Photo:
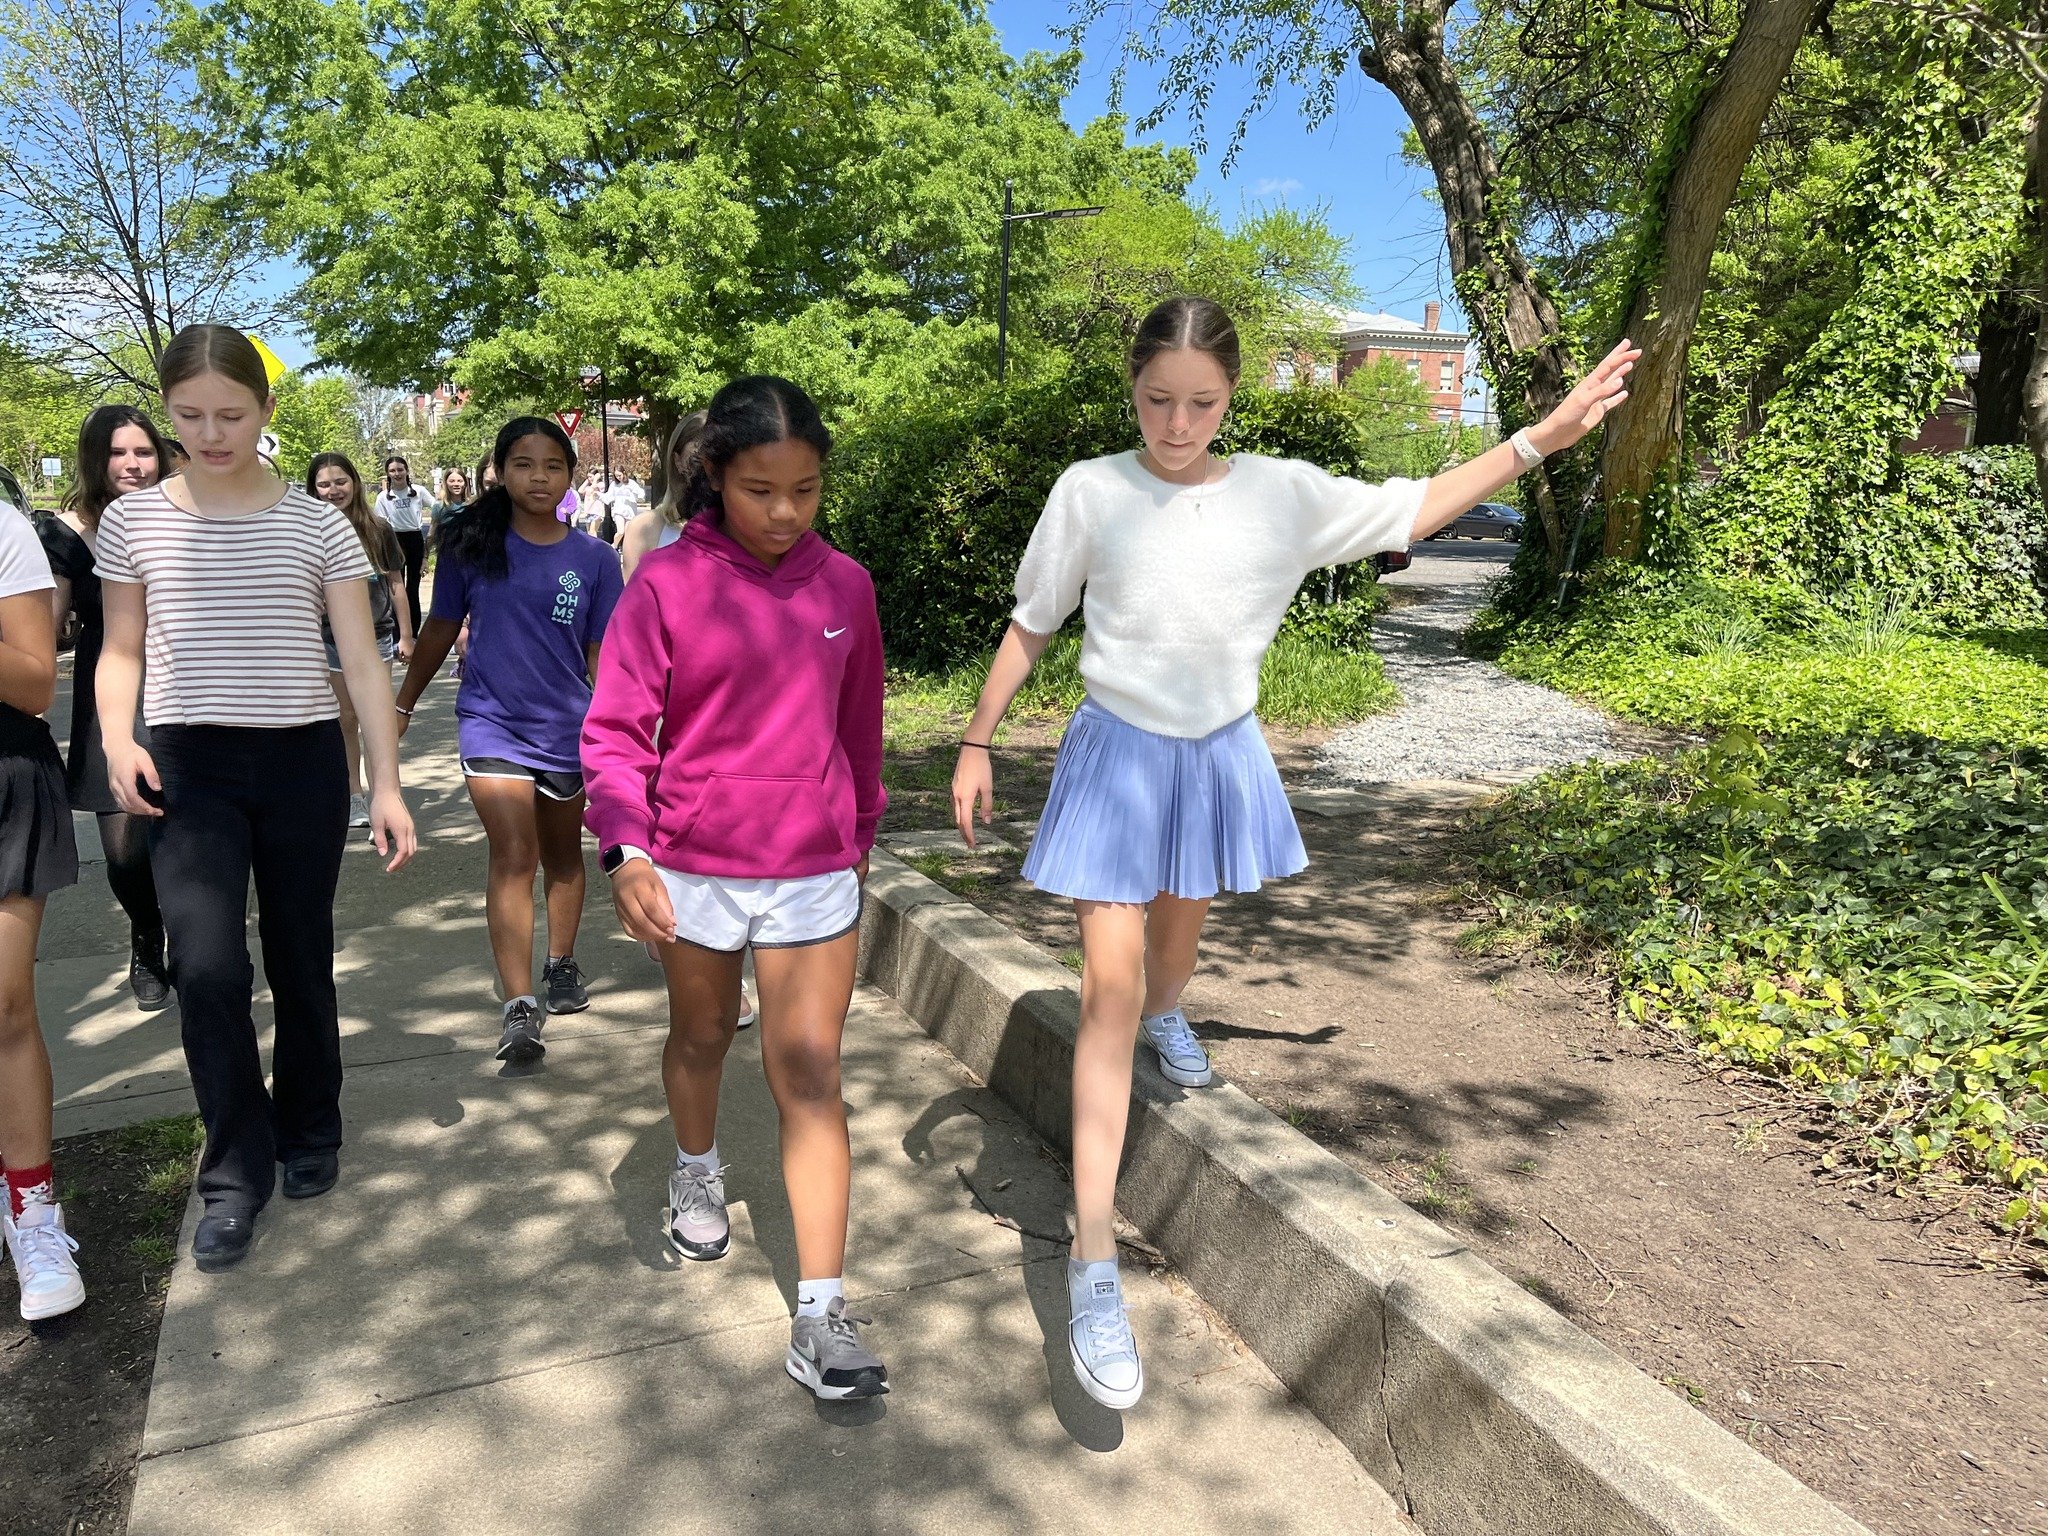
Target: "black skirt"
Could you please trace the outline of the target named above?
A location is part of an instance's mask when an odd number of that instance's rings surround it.
[[[0,705],[0,899],[26,896],[39,899],[76,882],[79,868],[64,767],[46,723],[9,705]]]

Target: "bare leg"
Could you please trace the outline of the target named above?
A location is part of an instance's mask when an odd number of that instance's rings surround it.
[[[678,941],[661,946],[661,959],[669,996],[670,1028],[662,1057],[663,1082],[678,1147],[687,1152],[707,1152],[715,1140],[723,1062],[734,1036],[738,1012],[739,955],[718,953]]]
[[[1162,893],[1147,908],[1146,932],[1144,1017],[1153,1017],[1175,1008],[1197,964],[1200,936],[1211,904],[1209,900],[1190,900]]]
[[[1077,1220],[1072,1256],[1083,1263],[1114,1259],[1114,1196],[1127,1122],[1135,1045],[1145,987],[1146,908],[1133,904],[1076,902],[1084,957],[1081,1024],[1075,1052],[1073,1087],[1073,1167]]]
[[[582,845],[584,797],[580,795],[569,801],[558,801],[536,792],[534,802],[540,859],[544,875],[549,957],[573,955],[584,904],[586,879]]]
[[[39,1167],[51,1159],[53,1086],[50,1059],[39,1027],[34,986],[35,951],[44,909],[44,900],[17,896],[0,900],[0,1158],[6,1166],[24,1169]]]
[[[779,1111],[782,1164],[795,1232],[800,1279],[831,1279],[843,1275],[850,1188],[850,1153],[840,1074],[841,1041],[854,980],[859,935],[850,934],[828,943],[789,949],[760,949],[755,952],[764,1068]]]
[[[343,672],[332,669],[329,674],[331,685],[339,707],[339,725],[342,733],[347,762],[349,794],[354,795],[364,793],[360,723],[348,691]]]
[[[468,791],[486,831],[489,846],[486,903],[487,927],[502,992],[505,999],[534,994],[532,941],[533,935],[534,883],[540,856],[533,783],[525,779],[494,779],[467,777]]]

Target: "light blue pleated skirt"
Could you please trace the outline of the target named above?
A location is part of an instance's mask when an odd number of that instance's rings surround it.
[[[1038,889],[1078,900],[1142,904],[1163,893],[1191,899],[1258,890],[1264,881],[1294,875],[1307,867],[1307,856],[1277,770],[1255,717],[1249,714],[1201,739],[1152,734],[1122,720],[1090,699],[1076,713],[1059,747],[1049,798],[1021,874]]]

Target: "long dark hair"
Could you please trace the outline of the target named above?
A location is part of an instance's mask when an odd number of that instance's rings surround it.
[[[502,482],[506,463],[513,446],[524,437],[538,435],[550,439],[565,455],[572,483],[577,460],[573,442],[555,421],[534,416],[522,416],[508,421],[498,433],[489,461],[496,470],[501,482],[480,493],[447,523],[440,546],[444,555],[465,563],[484,578],[503,577],[508,569],[506,542],[514,511],[510,494]]]
[[[1190,349],[1204,352],[1214,359],[1234,386],[1241,372],[1241,349],[1235,326],[1227,312],[1213,300],[1195,296],[1181,296],[1162,301],[1145,316],[1132,339],[1128,359],[1128,378],[1133,382],[1152,359],[1164,351]]]
[[[721,493],[713,486],[713,472],[721,477],[735,455],[751,448],[793,439],[809,443],[822,461],[830,454],[831,436],[814,401],[796,383],[775,375],[748,375],[729,382],[718,391],[707,408],[705,425],[697,443],[684,503],[686,516],[705,514],[721,520],[724,514]]]
[[[88,414],[80,430],[74,480],[64,496],[64,508],[77,514],[89,527],[96,526],[103,511],[120,494],[112,484],[110,472],[112,438],[122,427],[139,427],[147,436],[156,454],[158,481],[170,472],[169,447],[156,425],[146,413],[133,405],[111,404],[98,407]]]
[[[664,452],[654,466],[650,475],[650,494],[653,507],[665,522],[678,525],[685,520],[684,501],[692,468],[709,414],[701,409],[685,415],[673,429]],[[677,473],[674,466],[677,453],[687,453],[683,471]]]

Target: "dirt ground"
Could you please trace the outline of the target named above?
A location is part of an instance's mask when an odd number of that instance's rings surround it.
[[[87,1286],[87,1301],[79,1311],[32,1326],[21,1321],[12,1265],[0,1285],[0,1480],[0,1531],[49,1536],[117,1535],[126,1528],[168,1277],[197,1147],[197,1119],[178,1119],[63,1140],[54,1149],[57,1177]]]
[[[1457,939],[1470,923],[1445,884],[1458,837],[1455,807],[1300,820],[1313,863],[1306,876],[1217,906],[1186,1008],[1222,1075],[1471,1244],[1491,1262],[1883,1536],[2048,1533],[2048,1287],[1971,1266],[1969,1217],[1823,1178],[1814,1134],[1762,1084],[1716,1078],[1669,1035],[1620,1026],[1598,986],[1526,963],[1461,952]],[[1078,943],[1069,908],[1022,885],[1015,854],[919,864],[1076,968]],[[885,832],[946,824],[950,742],[895,762],[896,801]],[[1004,818],[1035,818],[1048,781],[1055,730],[1042,726],[1014,731],[997,766]],[[1317,735],[1268,733],[1291,785],[1311,768]]]

